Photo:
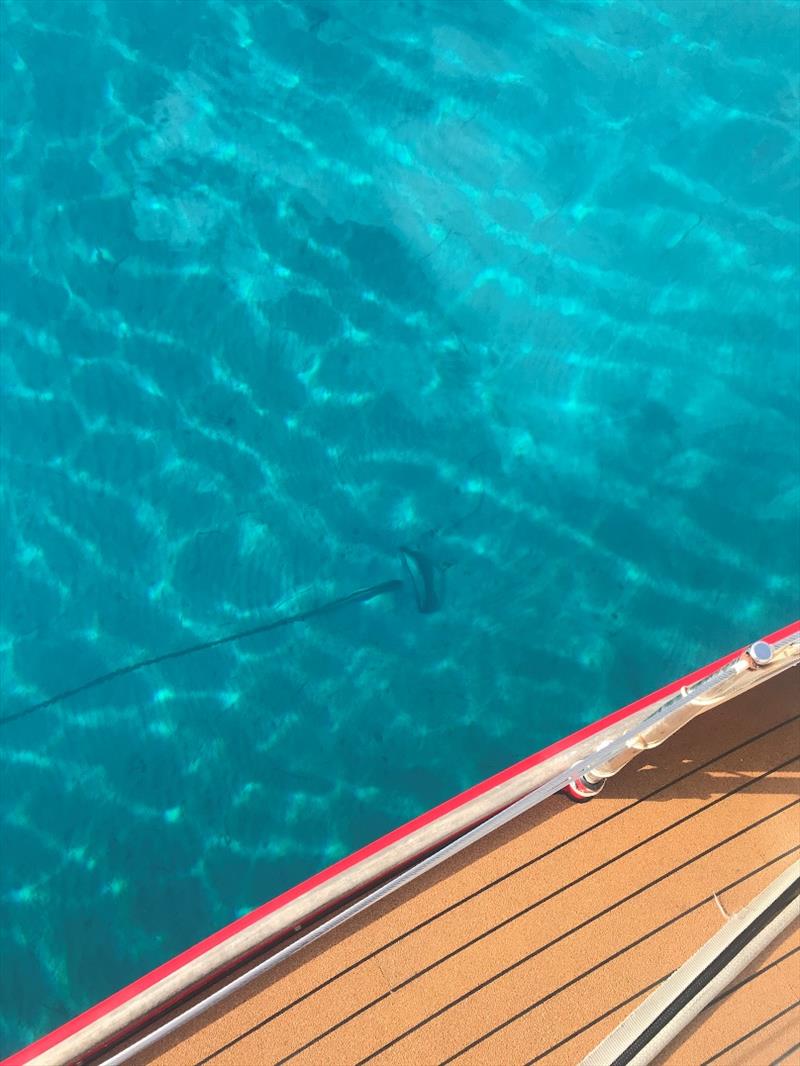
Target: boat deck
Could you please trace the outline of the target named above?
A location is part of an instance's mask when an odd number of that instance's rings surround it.
[[[658,749],[644,753],[608,783],[602,795],[582,805],[557,795],[370,909],[132,1060],[140,1066],[291,1064],[295,1066],[423,1066],[542,1063],[546,1066],[573,1066],[608,1034],[644,997],[796,858],[800,849],[800,671],[792,669],[696,719]],[[800,931],[795,923],[656,1060],[661,1066],[800,1064]]]

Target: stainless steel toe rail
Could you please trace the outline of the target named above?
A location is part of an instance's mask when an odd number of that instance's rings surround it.
[[[695,684],[683,687],[678,693],[667,699],[643,719],[636,734],[625,739],[623,744],[612,742],[608,745],[609,751],[598,748],[598,755],[602,754],[602,760],[581,775],[579,782],[596,793],[600,790],[596,787],[623,768],[637,753],[658,746],[698,715],[740,694],[800,662],[800,633],[795,633],[773,643],[762,640],[756,642],[734,660]]]

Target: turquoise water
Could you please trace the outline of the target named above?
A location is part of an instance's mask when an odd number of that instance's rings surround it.
[[[377,582],[403,579],[402,589],[284,628],[121,676],[0,726],[3,862],[0,866],[1,1050],[35,1037],[231,919],[411,816],[571,730],[797,615],[800,166],[800,10],[795,3],[621,2],[137,2],[9,3],[2,5],[3,218],[2,593],[0,628],[3,716],[12,714],[123,665],[303,611]],[[398,547],[420,551],[440,582],[438,611],[419,613]]]

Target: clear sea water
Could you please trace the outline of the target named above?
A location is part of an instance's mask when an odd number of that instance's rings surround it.
[[[798,614],[800,7],[790,2],[535,2],[531,0],[278,0],[268,3],[7,1],[1,13],[4,192],[2,207],[2,714],[9,715],[120,666],[311,608],[374,583],[403,578],[404,589],[308,621],[128,674],[0,726],[2,844],[0,938],[3,1052],[37,1036],[252,907],[440,800],[578,727]],[[420,614],[397,552],[401,545],[421,551],[443,584],[439,611]]]

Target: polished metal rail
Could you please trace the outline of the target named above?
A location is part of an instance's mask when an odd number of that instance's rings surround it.
[[[604,750],[605,744],[598,749],[598,755],[602,752],[602,760],[592,766],[572,782],[569,790],[581,799],[597,794],[606,780],[615,774],[640,752],[658,746],[698,715],[740,694],[800,662],[800,633],[795,633],[773,643],[758,640],[731,662],[693,685],[685,686],[675,695],[667,699],[643,719],[636,734],[625,739],[624,743],[612,742],[613,752]]]
[[[481,821],[423,859],[419,860],[301,935],[226,984],[124,1048],[101,1060],[105,1066],[119,1066],[271,969],[471,845],[563,789],[571,793],[576,780],[599,792],[605,780],[641,751],[661,743],[697,715],[800,663],[800,629],[788,636],[771,644],[760,640],[723,667],[693,685],[685,686],[676,694],[648,706],[550,758],[502,786],[507,805],[492,812],[491,805]],[[527,789],[521,796],[517,790],[527,784]],[[496,795],[491,803],[502,802]]]

